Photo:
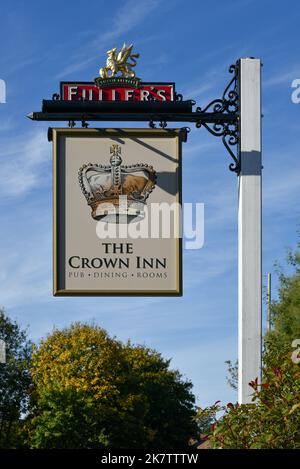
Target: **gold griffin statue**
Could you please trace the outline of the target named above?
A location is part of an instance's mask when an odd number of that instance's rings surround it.
[[[138,58],[140,54],[132,54],[133,44],[128,46],[124,43],[123,47],[121,49],[118,54],[116,48],[107,51],[107,56],[106,67],[100,68],[99,72],[100,78],[106,78],[115,77],[119,71],[122,77],[130,78],[134,78],[136,75],[132,68],[136,66],[136,58]],[[131,62],[128,61],[131,60]]]

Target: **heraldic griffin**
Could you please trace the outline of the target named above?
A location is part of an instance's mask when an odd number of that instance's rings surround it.
[[[134,78],[136,76],[132,68],[136,66],[136,61],[135,59],[139,57],[139,54],[132,54],[133,44],[128,46],[124,43],[123,47],[121,49],[118,53],[116,48],[107,51],[107,56],[106,67],[100,68],[99,73],[100,77],[103,78],[115,77],[119,71],[122,77],[130,78]]]

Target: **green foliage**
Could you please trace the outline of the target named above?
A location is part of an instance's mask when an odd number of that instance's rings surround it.
[[[251,383],[254,391],[253,396],[253,404],[241,405],[228,404],[226,413],[217,424],[210,441],[214,448],[275,449],[300,449],[300,365],[293,363],[290,354],[281,358],[281,367],[265,370],[263,384],[259,387],[256,380]]]
[[[31,415],[27,422],[28,440],[33,448],[162,448],[171,447],[175,449],[186,445],[189,437],[196,432],[194,403],[194,397],[191,392],[191,383],[183,380],[179,372],[169,369],[169,361],[163,359],[159,353],[146,347],[123,344],[109,337],[105,331],[99,327],[76,323],[61,331],[56,330],[34,350],[31,370],[33,382]]]
[[[300,364],[292,360],[293,347],[292,342],[296,339],[300,339],[300,252],[289,252],[287,263],[293,268],[292,274],[288,276],[281,271],[279,278],[280,283],[278,300],[272,302],[272,331],[266,335],[265,340],[263,379],[263,384],[258,386],[257,379],[251,382],[253,390],[253,404],[239,406],[239,405],[228,404],[225,414],[218,422],[211,433],[210,442],[214,448],[243,448],[247,449],[260,448],[281,448],[300,449]]]
[[[265,342],[266,348],[266,352],[265,357],[268,362],[273,361],[273,353],[276,361],[278,353],[289,350],[294,339],[300,338],[300,251],[289,251],[287,258],[288,266],[293,269],[293,275],[285,275],[282,269],[279,270],[279,278],[280,284],[278,294],[278,300],[272,302],[271,311],[271,315],[272,331],[267,334]]]
[[[22,330],[17,323],[12,321],[6,316],[4,311],[0,309],[0,339],[5,340],[6,350],[6,363],[0,363],[0,448],[7,448],[18,447],[21,443],[21,430],[22,424],[21,417],[26,413],[28,401],[27,397],[28,388],[30,384],[30,377],[29,370],[31,350],[31,345],[26,336],[26,332]]]
[[[198,407],[197,409],[197,413],[195,419],[197,423],[200,435],[207,435],[211,433],[217,421],[216,415],[221,409],[219,402],[221,401],[217,401],[216,403],[211,406],[204,408]]]

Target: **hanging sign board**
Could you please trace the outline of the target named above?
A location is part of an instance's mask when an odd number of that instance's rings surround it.
[[[54,295],[168,295],[177,296],[182,294],[181,240],[180,235],[181,171],[181,129],[63,129],[53,129],[54,173]]]

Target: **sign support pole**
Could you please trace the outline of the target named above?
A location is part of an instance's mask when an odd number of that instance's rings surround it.
[[[258,378],[258,382],[261,383],[262,335],[262,279],[261,256],[261,217],[262,213],[261,204],[261,120],[261,63],[259,59],[247,58],[240,60],[239,86],[240,102],[240,139],[239,154],[240,170],[238,178],[238,323],[238,400],[240,404],[246,404],[251,402],[251,394],[254,390],[249,386],[249,382]]]

